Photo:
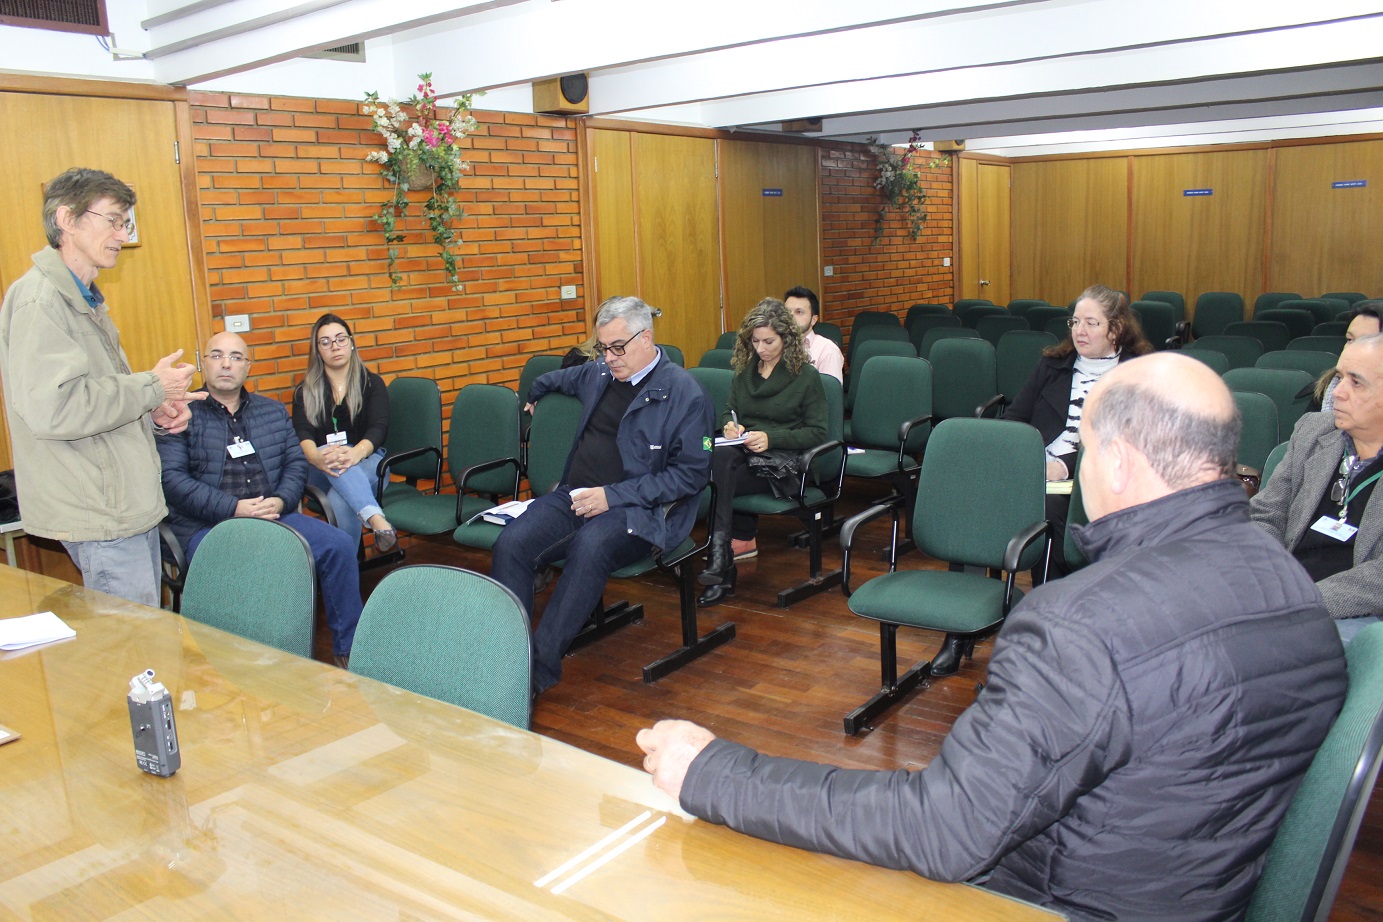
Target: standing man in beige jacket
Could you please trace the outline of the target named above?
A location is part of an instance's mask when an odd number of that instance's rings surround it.
[[[161,359],[151,371],[132,373],[95,278],[101,270],[113,268],[132,229],[133,190],[109,173],[74,167],[51,181],[44,191],[43,221],[49,246],[34,255],[34,266],[7,290],[0,312],[0,370],[13,451],[17,492],[26,532],[60,540],[80,569],[85,586],[153,606],[160,604],[157,525],[166,516],[154,432],[181,432],[191,418],[186,402],[206,395],[186,393],[196,368],[180,361],[181,350]]]

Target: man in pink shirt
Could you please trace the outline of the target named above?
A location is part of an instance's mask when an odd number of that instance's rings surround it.
[[[831,375],[843,384],[843,356],[839,347],[832,340],[812,332],[820,313],[819,299],[815,293],[808,288],[797,286],[787,291],[783,300],[797,324],[804,332],[803,342],[812,363],[820,374]]]

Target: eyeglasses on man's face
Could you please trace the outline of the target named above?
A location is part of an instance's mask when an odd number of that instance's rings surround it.
[[[594,349],[597,355],[603,355],[608,352],[616,356],[621,356],[625,355],[628,345],[636,340],[644,331],[641,332],[622,341],[609,344],[604,344],[597,342],[594,345]]]
[[[118,231],[124,230],[128,234],[133,233],[135,226],[134,222],[125,215],[112,215],[104,214],[87,209],[86,213],[103,219],[110,223],[113,230]]]
[[[1067,327],[1073,330],[1078,328],[1084,324],[1085,328],[1092,331],[1097,331],[1104,325],[1104,321],[1097,319],[1089,318],[1083,321],[1079,318],[1074,317],[1065,321]]]
[[[248,361],[248,357],[238,352],[226,353],[219,351],[213,351],[204,355],[206,361],[211,364],[219,364],[224,361],[228,361],[233,365],[239,365]]]
[[[321,337],[317,339],[318,346],[323,349],[329,349],[335,346],[346,346],[351,340],[350,334],[342,333],[332,337]]]

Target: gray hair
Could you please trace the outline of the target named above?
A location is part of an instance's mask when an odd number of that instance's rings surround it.
[[[1137,449],[1148,461],[1150,466],[1172,490],[1180,490],[1206,482],[1205,472],[1212,471],[1218,479],[1233,476],[1242,423],[1237,405],[1229,416],[1223,418],[1168,399],[1152,387],[1135,382],[1111,383],[1091,406],[1087,406],[1085,417],[1102,444],[1119,438]]]
[[[598,309],[594,324],[597,329],[617,320],[624,320],[632,338],[645,330],[651,330],[654,313],[654,309],[641,299],[633,296],[614,296],[605,300]]]
[[[89,210],[91,205],[105,198],[113,200],[122,210],[127,211],[136,204],[136,196],[131,187],[107,172],[83,168],[71,168],[45,185],[42,217],[48,244],[56,249],[61,247],[63,232],[57,221],[57,209],[65,205],[78,218]]]

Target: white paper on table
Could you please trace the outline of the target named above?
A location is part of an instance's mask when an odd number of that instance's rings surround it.
[[[15,650],[74,637],[77,633],[53,613],[49,611],[21,617],[0,620],[0,650]]]
[[[717,446],[727,446],[742,445],[746,440],[747,436],[742,436],[734,438],[730,438],[722,436],[716,436],[714,443]]]

